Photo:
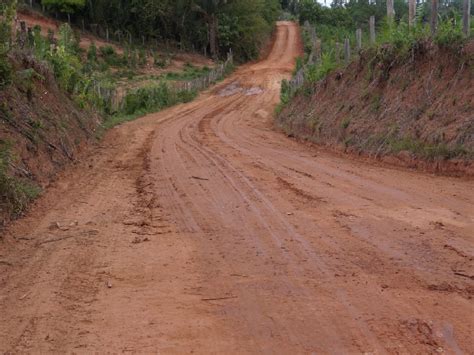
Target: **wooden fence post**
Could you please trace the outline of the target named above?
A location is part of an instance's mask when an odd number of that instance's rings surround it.
[[[350,42],[348,38],[346,38],[344,42],[344,54],[345,62],[347,65],[350,61],[351,53],[350,46]]]
[[[430,20],[431,34],[433,35],[435,34],[437,30],[438,18],[438,0],[431,0],[431,22]]]
[[[362,28],[361,30],[360,28],[356,30],[356,41],[357,49],[359,52],[362,48]]]
[[[322,43],[321,39],[317,39],[316,42],[315,47],[315,51],[316,61],[320,62],[322,58]]]
[[[339,65],[340,62],[341,56],[341,44],[338,42],[336,42],[335,45],[335,53],[336,61]]]
[[[309,32],[310,30],[311,42],[313,46],[314,46],[316,42],[317,38],[315,28],[312,26],[311,25]]]
[[[387,16],[389,24],[393,24],[395,15],[394,4],[394,0],[387,0],[386,4],[387,6]]]
[[[416,0],[409,0],[409,27],[411,28],[415,25],[416,7]]]
[[[371,16],[369,21],[370,37],[370,42],[372,45],[375,44],[376,39],[375,28],[375,16]]]
[[[21,49],[23,49],[27,43],[28,37],[27,30],[27,26],[25,21],[20,21],[20,32],[17,36],[17,40]]]
[[[471,0],[464,0],[463,3],[463,31],[466,37],[469,37],[470,33],[470,20],[471,14],[470,16],[471,8]]]

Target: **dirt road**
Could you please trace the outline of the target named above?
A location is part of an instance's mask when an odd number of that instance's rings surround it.
[[[63,174],[26,217],[12,226],[0,246],[0,351],[4,352],[215,353],[468,353],[473,351],[474,237],[474,182],[374,166],[345,158],[299,144],[272,129],[272,113],[278,100],[280,79],[288,76],[300,47],[296,26],[283,22],[279,24],[275,43],[268,59],[240,68],[231,78],[193,102],[142,118],[110,131],[95,153]]]

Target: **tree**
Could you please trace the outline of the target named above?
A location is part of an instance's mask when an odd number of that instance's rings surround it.
[[[8,53],[11,49],[12,35],[12,23],[16,15],[16,10],[17,0],[3,0],[0,4],[0,88],[6,85],[10,82],[11,78],[11,66],[8,59]]]
[[[208,26],[209,40],[209,44],[211,56],[215,59],[218,57],[218,45],[217,41],[218,37],[218,11],[221,5],[226,4],[227,0],[199,0],[194,5],[194,9],[203,15],[206,22]]]
[[[280,7],[280,0],[87,0],[86,5],[80,13],[86,23],[98,24],[103,28],[108,28],[110,33],[122,34],[129,33],[134,37],[153,39],[153,43],[160,41],[176,44],[183,48],[209,52],[214,59],[222,55],[230,48],[234,49],[235,58],[246,59],[255,56],[262,41],[271,31],[274,22],[279,15]],[[297,0],[291,0],[292,4]]]
[[[85,0],[43,0],[42,3],[46,7],[55,9],[57,11],[67,14],[68,18],[69,23],[70,21],[70,15],[83,8],[84,8],[85,4]]]

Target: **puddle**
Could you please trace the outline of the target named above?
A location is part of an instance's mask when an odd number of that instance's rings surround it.
[[[218,92],[218,96],[225,97],[230,96],[243,92],[244,96],[249,96],[258,95],[264,92],[264,90],[260,87],[253,87],[245,89],[244,88],[240,86],[238,81],[234,81]]]
[[[219,91],[218,95],[222,97],[225,97],[234,95],[243,91],[243,88],[239,86],[239,82],[237,81],[231,83],[221,90]]]
[[[244,92],[245,96],[259,95],[260,94],[264,92],[264,90],[262,88],[258,87],[253,87],[249,89],[246,89]]]

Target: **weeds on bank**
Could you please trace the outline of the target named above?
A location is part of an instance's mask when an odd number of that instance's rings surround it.
[[[0,209],[2,213],[7,213],[15,217],[21,214],[32,200],[39,196],[41,189],[25,179],[18,178],[12,174],[13,167],[15,159],[11,151],[12,143],[6,141],[0,140]]]

